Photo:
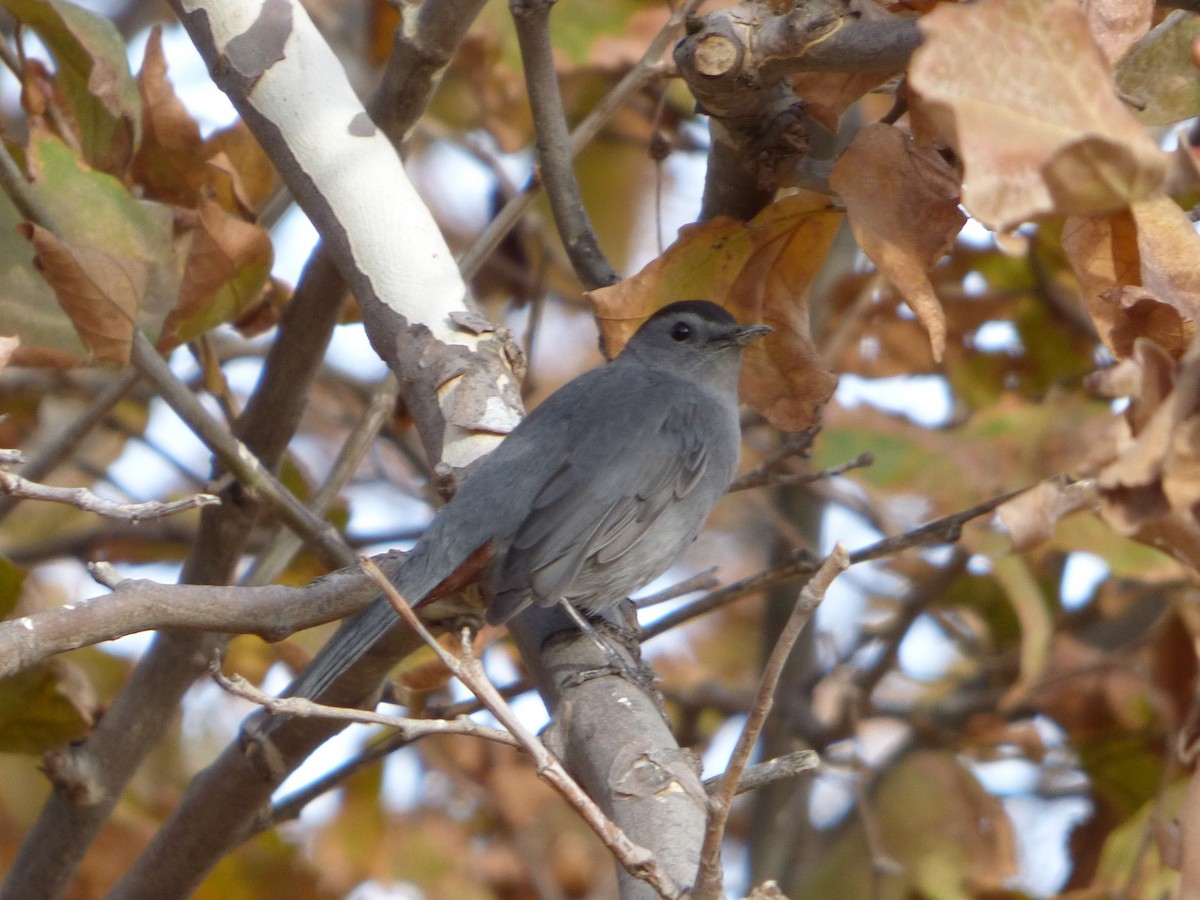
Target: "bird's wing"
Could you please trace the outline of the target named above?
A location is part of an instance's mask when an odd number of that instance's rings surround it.
[[[566,595],[583,569],[616,568],[671,503],[691,495],[712,463],[705,437],[711,430],[705,420],[703,398],[671,395],[669,403],[630,404],[627,396],[611,418],[598,416],[577,434],[575,445],[536,495],[528,514],[517,530],[494,577],[494,596],[488,619],[502,622],[522,607],[528,599],[548,606]],[[666,541],[683,539],[669,534]],[[648,578],[659,573],[642,573]]]

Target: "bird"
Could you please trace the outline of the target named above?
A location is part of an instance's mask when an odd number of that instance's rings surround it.
[[[740,451],[738,384],[745,347],[772,330],[766,325],[740,325],[725,308],[704,299],[672,302],[648,317],[613,361],[580,375],[550,395],[515,427],[467,478],[405,558],[393,583],[414,608],[478,582],[487,601],[486,621],[501,625],[531,606],[564,605],[582,627],[586,616],[600,614],[664,572],[694,538],[735,475]],[[342,625],[285,693],[315,698],[399,624],[399,617],[383,597]]]

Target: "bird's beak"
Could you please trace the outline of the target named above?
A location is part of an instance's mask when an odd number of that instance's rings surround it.
[[[735,329],[731,335],[731,339],[733,343],[739,346],[744,346],[774,331],[770,326],[760,324],[756,325],[740,326]]]

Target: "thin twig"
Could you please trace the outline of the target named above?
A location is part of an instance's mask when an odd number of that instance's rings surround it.
[[[136,369],[128,368],[120,373],[96,393],[84,411],[65,427],[56,432],[50,440],[41,445],[28,462],[23,464],[19,474],[32,481],[40,481],[46,478],[63,460],[67,459],[83,440],[109,413],[141,378]],[[0,518],[5,517],[17,503],[12,499],[0,499]]]
[[[819,755],[814,750],[797,750],[783,756],[747,767],[736,784],[736,794],[740,795],[780,780],[797,776],[803,772],[813,770],[820,765]],[[703,785],[706,792],[711,796],[715,795],[720,788],[725,774],[720,774],[704,780]]]
[[[257,493],[268,507],[287,525],[303,537],[308,545],[332,568],[350,565],[354,555],[332,526],[315,516],[271,473],[245,444],[232,435],[228,429],[211,416],[196,397],[175,375],[146,337],[139,331],[134,331],[131,358],[134,365],[155,386],[166,403],[213,452],[237,478]]]
[[[715,588],[718,582],[715,576],[718,566],[712,566],[705,570],[653,594],[634,600],[635,607],[639,610],[645,609],[677,598],[695,592]]]
[[[410,743],[407,737],[396,732],[388,732],[379,740],[374,742],[361,753],[337,766],[295,791],[272,803],[270,813],[254,823],[254,833],[261,832],[297,818],[306,806],[321,796],[338,787],[355,774]]]
[[[724,587],[659,619],[643,629],[642,640],[646,641],[682,624],[747,595],[759,592],[793,578],[809,574],[816,570],[817,562],[807,550],[794,551],[788,561],[754,574]],[[901,534],[883,539],[851,553],[851,565],[887,556],[919,546],[954,543],[960,537],[962,526],[971,520],[989,513],[1008,500],[1028,489],[1024,488],[991,499],[963,511],[947,516]]]
[[[85,488],[68,488],[46,485],[30,481],[16,474],[0,471],[0,494],[20,499],[61,503],[110,518],[127,520],[135,523],[164,517],[201,507],[220,503],[220,498],[211,494],[195,494],[181,500],[170,502],[151,501],[136,503],[119,503],[101,498]]]
[[[534,760],[538,773],[570,803],[631,875],[647,882],[663,897],[675,898],[684,896],[648,849],[634,844],[615,823],[605,815],[538,738],[522,722],[492,684],[471,649],[469,631],[463,628],[459,657],[451,654],[431,634],[406,601],[372,561],[363,558],[362,567],[384,593],[397,613],[435,652],[452,673],[477,696]]]
[[[783,473],[754,470],[736,479],[727,489],[729,493],[762,486],[787,486],[810,483],[831,478],[852,470],[871,466],[875,460],[872,453],[866,451],[850,461],[820,471],[803,473]]]
[[[394,412],[398,384],[395,376],[390,373],[371,395],[366,411],[344,442],[325,481],[312,497],[308,507],[315,516],[323,516],[353,476],[381,428]],[[243,583],[252,586],[272,583],[286,568],[304,543],[294,531],[281,531],[264,551],[260,553]]]
[[[511,734],[505,731],[481,725],[464,716],[453,719],[419,719],[388,715],[367,710],[324,705],[302,697],[275,697],[260,690],[240,675],[225,675],[215,660],[210,669],[212,676],[219,686],[229,693],[250,701],[274,715],[283,715],[307,718],[324,718],[353,723],[382,725],[390,728],[409,741],[432,734],[455,734],[473,736],[514,747],[519,745]]]
[[[787,660],[801,632],[835,578],[850,566],[850,557],[844,545],[839,542],[800,592],[798,599],[769,657],[754,701],[719,788],[710,801],[709,813],[694,895],[705,900],[722,896],[723,884],[720,854],[725,828],[737,787],[760,735],[762,727],[773,704],[774,695]]]

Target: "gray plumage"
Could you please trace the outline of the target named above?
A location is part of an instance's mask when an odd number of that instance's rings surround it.
[[[598,612],[616,603],[663,572],[694,537],[735,474],[740,444],[737,387],[744,345],[769,330],[763,326],[740,326],[723,308],[704,301],[682,301],[659,310],[639,330],[616,359],[569,382],[528,415],[482,463],[433,522],[405,560],[395,585],[414,606],[446,580],[476,551],[488,546],[491,560],[484,580],[489,623],[503,623],[532,603],[549,607],[564,598],[583,612]],[[288,692],[293,695],[316,696],[399,621],[383,597],[343,625]]]

